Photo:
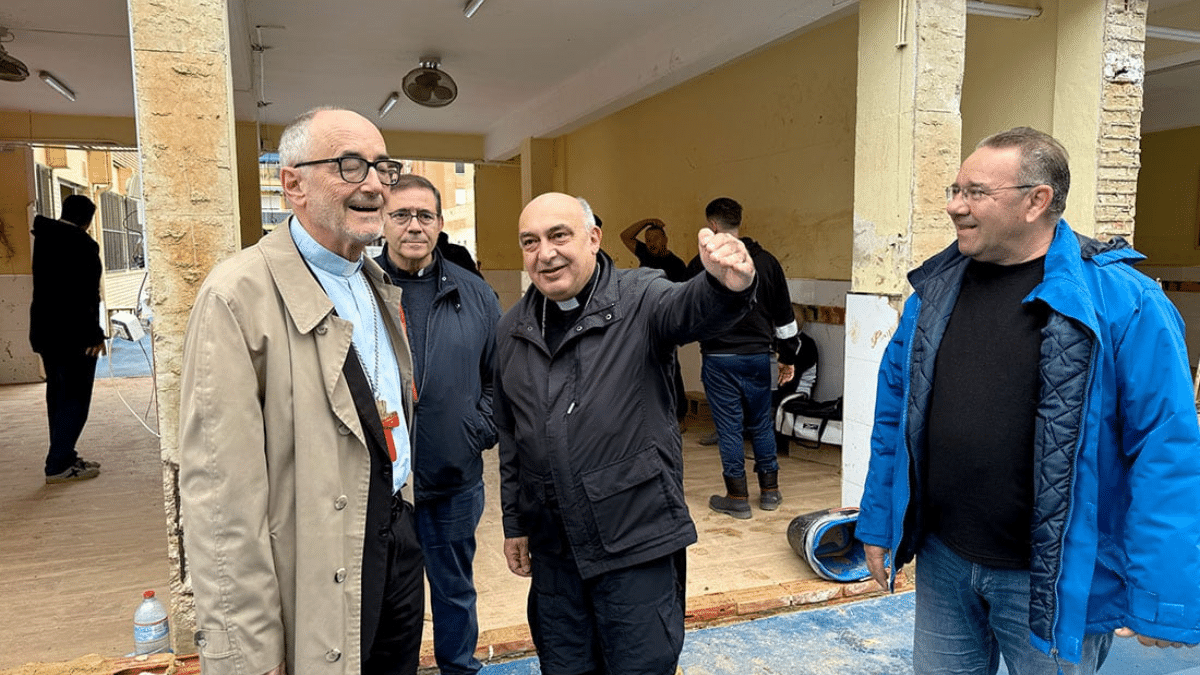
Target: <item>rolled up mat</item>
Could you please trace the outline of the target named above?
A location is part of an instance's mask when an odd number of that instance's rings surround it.
[[[798,516],[790,522],[787,532],[787,538],[792,549],[809,564],[817,575],[824,579],[841,582],[851,582],[863,580],[870,576],[863,546],[853,537],[859,510],[853,506],[818,511]]]

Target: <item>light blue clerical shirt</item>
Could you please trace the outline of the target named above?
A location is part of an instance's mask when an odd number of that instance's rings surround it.
[[[376,398],[384,400],[389,411],[396,411],[399,417],[399,426],[392,431],[396,448],[397,459],[393,465],[393,493],[397,493],[409,477],[411,470],[410,448],[398,365],[381,309],[363,271],[363,257],[353,263],[322,247],[293,216],[289,221],[289,230],[300,254],[307,262],[336,309],[337,315],[353,324],[352,341],[359,356],[361,365]]]

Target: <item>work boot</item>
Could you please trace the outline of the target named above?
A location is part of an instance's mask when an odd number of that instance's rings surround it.
[[[772,511],[778,509],[782,501],[782,497],[778,485],[778,471],[773,471],[769,472],[762,472],[757,474],[760,487],[760,508],[767,511]]]
[[[717,512],[726,514],[738,519],[748,519],[752,518],[751,509],[748,500],[748,490],[746,477],[734,478],[723,476],[727,492],[725,496],[714,495],[710,497],[710,509]]]

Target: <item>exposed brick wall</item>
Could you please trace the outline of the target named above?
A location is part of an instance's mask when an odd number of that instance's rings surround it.
[[[1140,167],[1140,127],[1145,73],[1144,50],[1148,0],[1106,0],[1103,44],[1104,61],[1098,145],[1095,214],[1097,237],[1104,239],[1119,235],[1131,240],[1133,235],[1138,171]]]

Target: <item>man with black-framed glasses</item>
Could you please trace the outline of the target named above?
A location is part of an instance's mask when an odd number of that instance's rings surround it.
[[[184,349],[179,433],[181,509],[203,671],[209,675],[246,675],[323,672],[350,675],[414,675],[417,669],[424,613],[423,563],[413,516],[410,450],[414,402],[411,359],[400,307],[400,292],[363,250],[383,232],[386,190],[400,179],[400,164],[388,158],[382,134],[369,120],[351,111],[325,108],[303,114],[283,131],[279,144],[281,185],[294,214],[288,223],[215,267],[198,293],[189,322]]]
[[[412,354],[416,394],[414,462],[415,513],[418,536],[425,556],[433,623],[434,655],[441,675],[476,673],[483,667],[474,654],[479,633],[472,565],[477,543],[474,535],[484,509],[483,452],[497,443],[497,434],[492,418],[493,364],[500,307],[495,293],[482,278],[447,260],[436,245],[443,226],[440,191],[420,175],[403,174],[389,190],[385,202],[384,249],[376,260],[403,292],[402,301]]]
[[[1160,647],[1200,643],[1200,440],[1181,316],[1156,283],[1132,267],[1143,258],[1118,236],[1104,242],[1074,233],[1063,218],[1070,178],[1066,149],[1046,133],[1023,127],[989,136],[965,161],[945,195],[958,240],[908,275],[914,289],[880,367],[870,465],[855,534],[864,544],[871,576],[884,588],[891,588],[898,568],[917,557],[913,668],[922,675],[995,675],[1002,656],[1010,673],[1025,675],[1091,675],[1103,664],[1115,632]]]

